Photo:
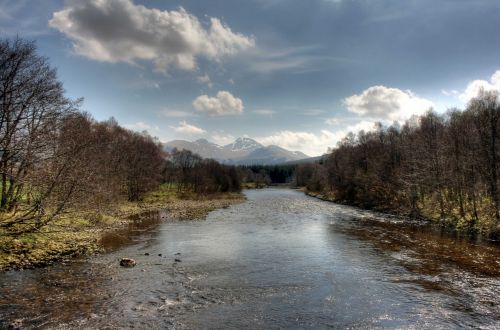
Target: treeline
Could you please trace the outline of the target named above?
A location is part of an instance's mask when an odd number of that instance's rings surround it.
[[[322,164],[312,164],[300,165],[296,172],[296,183],[312,191],[327,195],[336,200],[367,207],[443,220],[454,225],[498,235],[500,230],[498,179],[498,168],[500,160],[500,111],[499,96],[497,92],[483,92],[476,98],[471,100],[464,111],[453,109],[441,116],[431,111],[420,117],[409,120],[403,126],[395,125],[384,129],[379,123],[374,131],[348,134]]]
[[[239,192],[241,189],[240,177],[235,166],[223,165],[212,159],[204,159],[198,155],[186,150],[174,150],[168,157],[167,166],[165,167],[164,174],[165,181],[171,183],[176,183],[178,191],[192,191],[199,194],[208,194],[230,192]]]
[[[289,183],[293,182],[295,169],[297,165],[291,164],[283,164],[279,165],[258,165],[238,166],[238,172],[242,182],[255,184],[256,187],[264,187],[268,185],[275,184],[282,184]]]
[[[198,193],[208,193],[240,190],[238,176],[235,167],[224,166],[210,160],[205,160],[188,152],[176,152],[169,156],[164,152],[160,143],[146,133],[136,133],[119,126],[114,119],[98,123],[89,115],[80,111],[81,100],[72,100],[66,97],[61,82],[57,80],[56,70],[49,65],[47,58],[37,55],[34,43],[18,39],[0,41],[0,231],[13,236],[36,231],[66,211],[82,208],[98,209],[120,199],[140,201],[147,192],[157,188],[163,182],[171,181],[179,184],[179,189],[192,189]]]

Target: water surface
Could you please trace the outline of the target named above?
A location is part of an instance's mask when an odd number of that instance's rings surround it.
[[[318,200],[289,189],[246,190],[247,202],[211,213],[205,221],[160,222],[162,214],[149,215],[130,228],[106,237],[104,242],[110,252],[94,258],[77,260],[50,268],[0,274],[0,319],[6,324],[14,321],[24,327],[61,328],[73,327],[198,328],[420,328],[448,328],[463,327],[500,328],[500,246],[455,238],[416,223],[410,224],[400,219]],[[117,262],[121,256],[137,259],[138,265],[131,269],[120,268]]]

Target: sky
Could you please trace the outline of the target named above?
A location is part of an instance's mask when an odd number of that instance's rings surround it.
[[[238,137],[250,137],[266,145],[274,145],[316,156],[324,153],[350,131],[371,130],[377,121],[389,125],[426,112],[431,108],[440,113],[452,107],[463,108],[480,88],[500,90],[500,0],[200,0],[0,0],[0,38],[12,38],[18,35],[36,42],[39,51],[55,67],[69,97],[84,98],[82,109],[101,121],[114,117],[122,126],[139,131],[146,130],[164,142],[175,139],[195,140],[203,137],[218,144],[228,144]]]

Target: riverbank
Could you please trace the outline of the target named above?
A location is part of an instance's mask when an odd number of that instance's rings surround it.
[[[483,219],[478,223],[462,218],[449,218],[443,219],[434,211],[428,208],[423,208],[418,215],[409,214],[408,210],[400,209],[381,208],[374,207],[368,209],[393,215],[411,218],[413,220],[419,220],[431,224],[439,225],[448,229],[459,233],[464,236],[469,236],[474,239],[478,234],[482,237],[495,242],[500,240],[500,224],[495,223],[495,219]],[[305,188],[298,188],[298,190],[303,192],[307,195],[321,200],[358,207],[365,209],[367,208],[357,204],[349,203],[339,200],[331,193],[322,193],[309,191]]]
[[[167,217],[165,221],[171,220],[202,219],[210,212],[216,209],[225,208],[233,204],[242,202],[245,198],[239,193],[229,193],[201,196],[190,193],[179,194],[176,188],[167,185],[163,185],[156,190],[147,194],[141,202],[120,201],[99,210],[74,211],[66,213],[50,224],[35,233],[29,233],[13,238],[0,232],[0,271],[42,267],[80,255],[98,254],[102,251],[99,241],[102,234],[122,228],[134,221],[139,214],[161,210],[166,210]]]

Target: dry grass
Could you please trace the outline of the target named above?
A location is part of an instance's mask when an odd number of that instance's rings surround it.
[[[243,200],[242,194],[236,193],[219,194],[200,196],[190,192],[179,193],[176,186],[164,184],[156,190],[148,193],[141,202],[131,202],[124,200],[108,205],[103,209],[91,209],[70,211],[60,216],[48,225],[34,233],[24,234],[18,237],[12,237],[6,232],[0,232],[0,270],[26,268],[48,265],[56,261],[76,255],[94,253],[100,251],[98,243],[100,237],[103,232],[119,228],[132,221],[129,217],[145,212],[163,209],[167,209],[171,218],[184,219],[196,219],[203,218],[211,211]]]

